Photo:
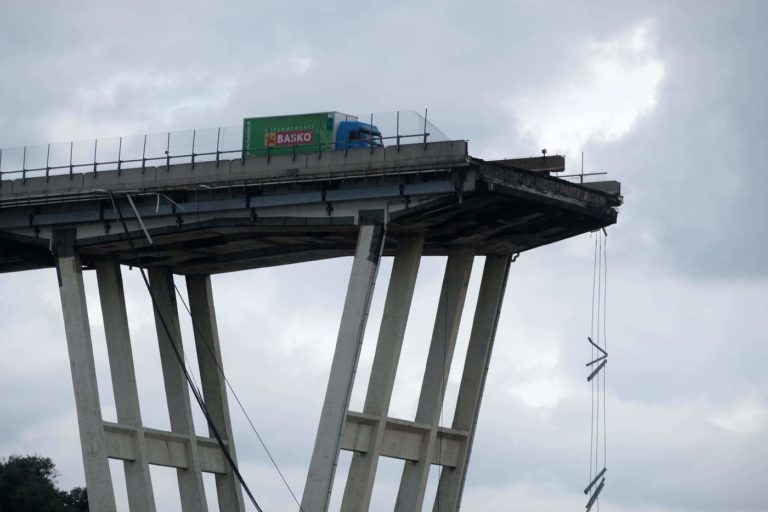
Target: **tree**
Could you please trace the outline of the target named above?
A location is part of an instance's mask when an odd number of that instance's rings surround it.
[[[88,512],[87,493],[85,489],[77,487],[68,492],[59,490],[56,485],[57,474],[54,463],[50,458],[38,456],[25,456],[12,455],[6,459],[0,459],[0,512],[14,512],[18,511],[33,512]]]
[[[62,491],[60,493],[64,506],[64,510],[68,512],[89,512],[88,507],[87,489],[83,487],[74,487],[70,492]]]

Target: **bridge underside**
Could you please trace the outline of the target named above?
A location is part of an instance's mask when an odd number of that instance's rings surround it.
[[[354,452],[340,508],[344,512],[368,511],[379,458],[405,459],[395,510],[422,510],[431,466],[441,467],[434,512],[458,511],[512,255],[616,223],[621,198],[617,182],[581,185],[554,178],[545,169],[553,166],[536,158],[491,163],[469,157],[464,140],[313,155],[187,165],[0,182],[0,273],[56,266],[70,357],[87,487],[92,511],[116,511],[108,459],[123,460],[131,511],[155,512],[149,465],[176,467],[183,512],[207,512],[202,472],[215,473],[220,510],[244,511],[243,494],[228,461],[236,464],[210,278],[212,274],[346,256],[352,256],[352,268],[319,425],[302,500],[303,511],[326,512],[340,449]],[[171,426],[168,432],[143,428],[139,406],[120,265],[147,266]],[[423,256],[448,256],[416,413],[413,421],[387,416],[419,266]],[[211,413],[207,437],[195,432],[188,389],[182,377],[182,346],[173,275],[185,273],[205,406]],[[96,270],[119,423],[102,421],[82,273]],[[348,409],[381,255],[394,257],[364,408],[361,412]],[[486,256],[452,426],[439,425],[444,395],[475,256]]]
[[[139,252],[142,267],[162,266],[178,274],[211,274],[353,255],[360,224],[385,224],[388,235],[382,254],[394,255],[400,235],[417,234],[425,237],[424,256],[445,255],[454,247],[471,247],[477,255],[518,253],[615,223],[619,201],[618,188],[611,193],[549,177],[548,173],[525,171],[467,157],[465,143],[450,142],[410,148],[397,155],[402,161],[395,172],[373,168],[339,177],[328,173],[268,180],[245,165],[227,164],[251,177],[250,182],[228,179],[224,187],[213,180],[186,187],[162,185],[182,169],[155,170],[156,187],[119,186],[130,173],[109,176],[107,171],[74,189],[64,176],[51,177],[64,185],[62,193],[33,196],[17,193],[39,178],[28,179],[26,184],[0,187],[0,272],[49,267],[54,265],[52,238],[56,230],[76,229],[75,243],[83,264],[92,269],[99,258],[117,258],[122,264],[137,265],[134,249]],[[433,145],[453,145],[429,162],[435,166],[425,169],[416,156],[408,169],[409,152],[429,153]],[[129,236],[119,221],[115,205],[127,220]],[[199,164],[194,177],[206,176]]]

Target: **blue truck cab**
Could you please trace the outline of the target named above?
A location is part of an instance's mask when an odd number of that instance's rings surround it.
[[[366,123],[358,121],[349,121],[345,120],[340,122],[337,127],[336,136],[335,149],[340,150],[358,148],[383,147],[382,135],[380,131],[376,126]]]

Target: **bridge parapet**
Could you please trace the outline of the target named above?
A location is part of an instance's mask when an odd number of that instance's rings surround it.
[[[0,190],[0,206],[43,201],[54,202],[72,196],[82,198],[91,194],[102,194],[106,190],[114,193],[127,192],[145,192],[195,188],[343,179],[374,174],[393,174],[469,165],[467,142],[459,140],[374,148],[365,148],[316,154],[296,155],[260,156],[216,162],[188,163],[142,169],[116,170],[23,179],[6,180]]]

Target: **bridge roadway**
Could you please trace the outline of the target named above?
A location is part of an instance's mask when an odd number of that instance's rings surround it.
[[[555,156],[491,162],[469,157],[467,141],[447,141],[307,155],[260,157],[237,160],[82,173],[0,181],[0,273],[54,266],[54,252],[62,239],[75,245],[85,268],[94,268],[98,258],[117,258],[122,264],[136,264],[127,239],[129,235],[141,255],[142,267],[162,266],[178,274],[208,274],[354,255],[359,225],[385,225],[387,233],[383,255],[393,255],[401,235],[418,234],[424,237],[423,255],[445,255],[454,247],[471,247],[477,255],[518,253],[615,223],[621,198],[616,181],[582,185],[555,178],[546,171],[563,158]],[[129,226],[130,235],[125,234],[108,193],[112,193]]]

